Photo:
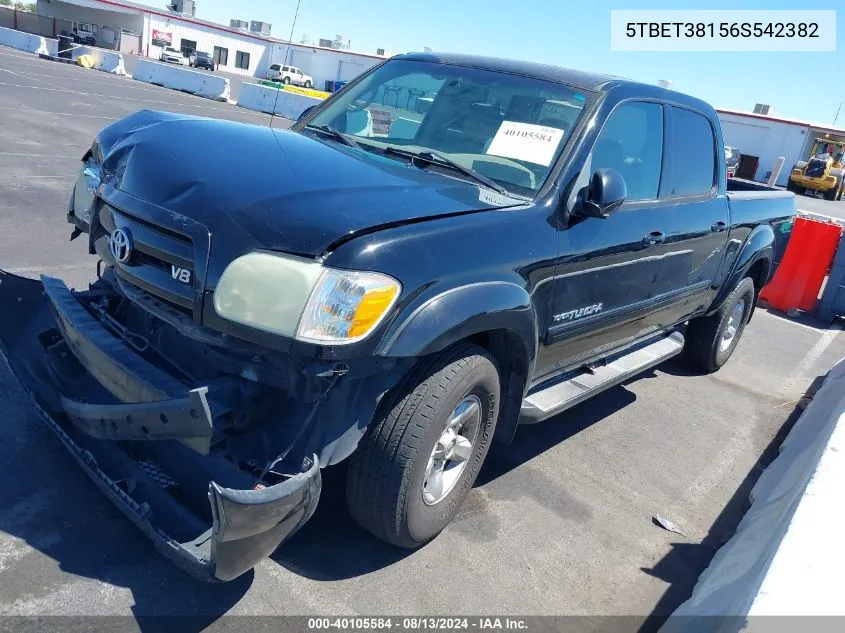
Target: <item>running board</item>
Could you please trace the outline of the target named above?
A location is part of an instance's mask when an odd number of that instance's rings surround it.
[[[527,396],[523,402],[520,417],[519,424],[531,424],[543,421],[576,405],[604,390],[617,385],[634,376],[680,353],[684,345],[684,336],[679,332],[674,332],[668,336],[614,358],[605,365],[597,367],[592,371],[585,370],[566,380],[557,383]]]

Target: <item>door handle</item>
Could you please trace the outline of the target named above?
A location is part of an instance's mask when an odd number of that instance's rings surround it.
[[[722,221],[718,221],[711,226],[711,231],[714,232],[721,232],[726,230],[727,228],[727,223],[726,223]]]
[[[658,244],[663,242],[666,236],[661,232],[657,231],[653,231],[642,238],[642,242],[647,245],[653,245]]]

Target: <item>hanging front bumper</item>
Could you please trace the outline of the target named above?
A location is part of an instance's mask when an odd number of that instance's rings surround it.
[[[41,282],[0,271],[0,354],[33,402],[36,410],[101,490],[153,541],[158,549],[182,568],[202,580],[228,581],[242,574],[269,555],[311,517],[322,489],[318,458],[304,459],[301,472],[275,485],[255,486],[255,478],[222,457],[207,454],[214,427],[214,392],[205,386],[190,388],[148,362],[94,318],[60,280],[43,277]],[[207,500],[208,507],[197,510],[198,500]]]

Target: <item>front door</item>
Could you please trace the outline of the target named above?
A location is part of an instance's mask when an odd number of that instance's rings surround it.
[[[577,183],[586,183],[597,168],[612,168],[621,174],[626,181],[627,197],[622,207],[608,218],[574,218],[560,232],[558,261],[551,298],[552,313],[543,351],[546,375],[577,366],[654,330],[650,317],[654,297],[670,291],[681,283],[682,268],[673,261],[678,255],[660,248],[665,236],[665,203],[660,199],[661,179],[664,150],[664,106],[659,103],[631,101],[618,105],[609,116],[597,138]]]

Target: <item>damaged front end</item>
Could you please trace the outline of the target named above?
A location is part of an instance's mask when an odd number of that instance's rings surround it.
[[[102,279],[85,292],[72,292],[59,280],[45,277],[39,282],[0,271],[0,351],[41,415],[99,487],[154,541],[158,549],[187,571],[204,580],[228,581],[250,569],[305,523],[314,513],[321,489],[319,456],[302,457],[307,425],[281,425],[268,411],[290,400],[278,390],[209,370],[201,377],[207,381],[196,387],[197,372],[157,355],[167,343],[167,326],[161,322],[151,329],[133,328],[132,307]],[[309,405],[312,412],[320,405],[320,397]]]

